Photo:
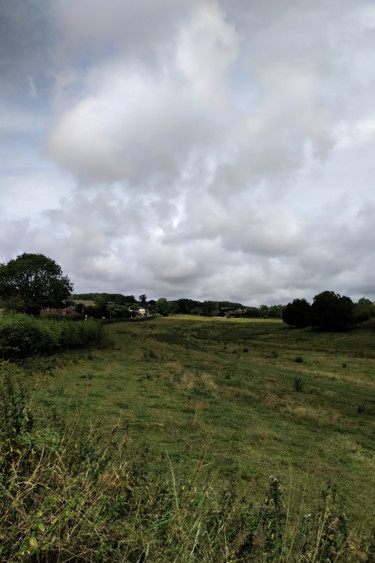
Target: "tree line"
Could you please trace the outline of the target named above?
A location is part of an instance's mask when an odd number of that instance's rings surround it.
[[[355,304],[350,297],[340,295],[332,291],[324,291],[314,297],[312,305],[305,299],[296,299],[285,307],[282,317],[283,321],[288,325],[297,328],[304,328],[310,326],[316,329],[326,331],[346,331],[351,329],[356,325],[370,320],[375,317],[375,304],[368,299],[362,298]]]
[[[31,254],[25,253],[5,264],[0,264],[0,307],[10,310],[38,316],[43,308],[54,307],[64,307],[75,303],[76,313],[96,317],[126,318],[146,313],[167,316],[173,314],[185,314],[209,316],[221,316],[251,318],[281,318],[287,325],[298,328],[310,326],[317,329],[339,331],[348,330],[357,324],[367,321],[375,316],[375,304],[364,297],[355,304],[348,296],[342,296],[332,291],[324,291],[314,297],[312,305],[304,299],[296,299],[287,305],[261,305],[257,307],[250,307],[237,302],[225,301],[202,301],[185,298],[170,300],[162,297],[157,300],[149,299],[143,293],[136,299],[134,295],[125,295],[118,293],[72,293],[73,285],[68,276],[63,275],[61,267],[53,260],[41,254]],[[93,305],[88,306],[75,302],[87,300],[93,301]]]
[[[84,310],[89,314],[93,316],[106,316],[110,313],[112,317],[121,316],[125,314],[129,317],[133,311],[135,315],[143,307],[148,314],[159,314],[163,316],[182,314],[205,316],[211,317],[216,316],[228,317],[259,318],[281,318],[284,310],[285,306],[281,305],[276,305],[268,306],[263,304],[259,307],[250,307],[237,302],[225,301],[215,301],[209,300],[201,301],[188,298],[182,298],[175,300],[169,300],[163,297],[156,300],[147,298],[144,294],[139,296],[138,300],[132,295],[125,296],[121,294],[99,293],[79,293],[71,295],[71,299],[78,301],[83,300],[93,301],[94,305],[83,306],[77,305],[76,307],[79,312]]]

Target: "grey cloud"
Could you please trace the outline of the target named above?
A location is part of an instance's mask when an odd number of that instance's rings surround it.
[[[60,0],[49,4],[45,14],[41,14],[42,3],[31,0],[17,7],[0,0],[0,13],[11,31],[5,38],[7,63],[2,61],[6,87],[0,105],[6,145],[3,150],[1,176],[4,213],[1,234],[5,260],[22,251],[46,252],[59,262],[76,283],[76,290],[116,291],[154,296],[230,299],[252,304],[285,302],[295,297],[311,298],[324,288],[360,297],[362,292],[375,298],[372,284],[374,199],[373,195],[375,122],[372,93],[375,89],[374,42],[375,10],[371,1],[296,2],[196,1],[131,2],[127,0]],[[32,219],[26,221],[25,203],[29,196]],[[13,100],[9,92],[19,91],[19,98]],[[24,29],[26,38],[17,42]]]

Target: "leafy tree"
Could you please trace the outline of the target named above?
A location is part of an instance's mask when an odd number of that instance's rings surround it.
[[[161,298],[156,301],[155,310],[155,311],[163,316],[168,316],[171,312],[171,304],[168,302],[166,298]]]
[[[208,316],[212,316],[218,309],[218,302],[210,301],[205,301],[201,304],[202,312],[203,310],[203,315]]]
[[[268,313],[268,317],[271,318],[282,318],[283,312],[285,308],[285,306],[284,306],[280,304],[276,305],[273,305],[269,307]]]
[[[67,276],[63,276],[61,268],[55,261],[41,254],[34,254],[24,253],[6,264],[0,264],[0,296],[5,302],[18,300],[18,310],[31,314],[38,315],[42,307],[59,307],[64,306],[65,302],[71,294],[73,286],[70,280]]]
[[[321,330],[332,331],[343,331],[351,329],[355,325],[354,308],[354,304],[350,298],[346,296],[341,296],[331,291],[324,291],[314,297],[314,301],[311,308],[311,322],[312,326]]]
[[[110,298],[109,294],[105,293],[97,293],[95,296],[94,300],[95,304],[95,307],[100,309],[107,310],[107,306],[109,301],[110,301],[109,296]]]
[[[259,308],[259,309],[261,313],[261,317],[266,318],[268,317],[269,311],[269,307],[267,305],[263,304],[261,304]]]
[[[145,294],[141,294],[139,297],[139,302],[141,303],[142,307],[145,307],[146,305],[147,299],[147,295]]]
[[[198,301],[186,298],[182,298],[172,303],[174,303],[176,307],[176,312],[182,314],[190,314],[192,310],[200,305],[200,302]]]
[[[295,299],[293,302],[288,304],[283,312],[282,317],[284,323],[297,328],[303,328],[310,325],[311,321],[311,305],[304,299]]]
[[[365,322],[375,317],[375,306],[373,302],[366,298],[361,298],[355,305],[354,313],[356,322],[359,323]]]
[[[85,307],[83,303],[77,303],[79,304],[75,305],[75,310],[77,314],[84,314],[85,312]]]
[[[243,315],[246,318],[259,318],[261,315],[259,308],[255,307],[246,307],[246,309]]]

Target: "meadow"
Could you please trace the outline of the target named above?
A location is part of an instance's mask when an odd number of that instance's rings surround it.
[[[374,332],[362,329],[342,334],[315,333],[309,329],[293,330],[277,321],[242,321],[226,319],[186,318],[170,317],[145,322],[108,324],[105,329],[112,342],[110,349],[94,350],[87,354],[79,350],[67,354],[61,367],[31,376],[29,384],[34,390],[33,399],[72,418],[79,417],[80,423],[89,427],[99,422],[106,427],[118,426],[118,433],[128,433],[133,441],[146,443],[155,452],[168,452],[172,459],[179,460],[187,453],[212,465],[218,477],[233,476],[252,494],[261,495],[269,475],[277,475],[285,485],[308,502],[328,480],[334,481],[345,499],[350,517],[364,524],[375,523],[372,503],[375,481],[374,461],[375,367]]]
[[[238,498],[258,508],[264,505],[270,480],[277,480],[283,493],[286,514],[292,529],[310,517],[330,492],[348,529],[353,560],[367,557],[364,549],[359,547],[361,538],[369,538],[375,526],[373,501],[375,490],[375,371],[374,328],[362,327],[348,333],[320,333],[307,329],[297,330],[286,327],[281,321],[222,319],[177,316],[143,321],[118,322],[104,325],[105,345],[88,350],[67,351],[55,356],[35,358],[23,361],[25,383],[31,407],[74,424],[83,435],[95,432],[97,428],[115,434],[117,443],[128,446],[132,451],[147,452],[151,470],[157,472],[166,459],[169,477],[183,473],[186,467],[200,467],[194,486],[199,487],[209,477],[210,488],[219,492],[234,486]],[[314,551],[309,560],[319,560]],[[223,559],[230,561],[248,560],[239,558]],[[293,549],[288,547],[291,561]]]

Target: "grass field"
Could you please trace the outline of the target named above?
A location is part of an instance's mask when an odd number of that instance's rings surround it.
[[[147,444],[154,454],[166,453],[174,463],[183,463],[185,459],[198,460],[210,466],[216,484],[231,478],[252,499],[262,501],[270,474],[279,477],[288,494],[291,509],[303,511],[316,503],[321,491],[328,482],[334,483],[350,523],[361,534],[375,525],[373,501],[375,490],[375,367],[374,330],[358,329],[350,333],[332,334],[290,329],[280,322],[172,317],[139,322],[109,324],[104,327],[111,347],[86,352],[76,351],[51,360],[48,372],[34,368],[27,378],[33,401],[55,411],[61,416],[76,420],[84,427],[93,427],[98,423],[107,428],[117,427],[117,435],[136,444]]]

